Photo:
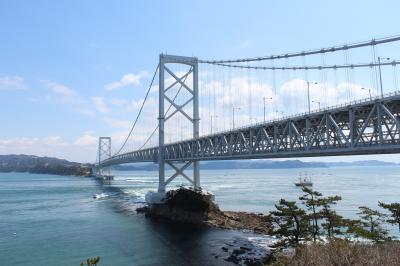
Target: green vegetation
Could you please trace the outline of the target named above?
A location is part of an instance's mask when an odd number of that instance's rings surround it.
[[[400,231],[400,203],[394,203],[388,204],[380,202],[379,201],[379,206],[385,209],[390,212],[390,218],[389,218],[385,221],[393,225],[397,225],[399,229],[399,233]]]
[[[282,239],[277,246],[297,246],[303,242],[312,240],[316,242],[323,236],[332,239],[344,236],[353,236],[371,240],[376,243],[380,243],[391,239],[388,235],[388,231],[383,227],[383,223],[387,222],[394,225],[398,225],[400,231],[400,203],[394,203],[388,204],[380,202],[379,205],[390,212],[390,217],[376,210],[363,206],[359,207],[360,220],[346,219],[333,210],[332,206],[337,204],[342,199],[338,195],[325,197],[321,193],[306,187],[302,189],[304,195],[300,196],[299,200],[305,207],[304,209],[298,206],[296,201],[288,201],[282,198],[276,206],[276,210],[271,212],[274,224],[273,234]]]
[[[209,211],[214,204],[210,198],[204,196],[203,194],[193,190],[182,187],[178,188],[180,189],[175,190],[171,190],[167,192],[166,197],[166,204],[168,207],[182,210],[187,211],[204,213]]]
[[[75,162],[71,162],[66,160],[49,157],[41,157],[29,155],[0,155],[0,172],[25,172],[41,174],[69,175],[84,176],[91,175],[91,171],[92,165],[88,164],[84,164]]]
[[[359,220],[347,219],[336,213],[332,206],[337,204],[341,200],[341,196],[331,196],[325,197],[320,193],[304,186],[302,190],[305,194],[300,196],[299,201],[305,208],[300,207],[296,201],[289,201],[282,199],[275,205],[276,210],[271,212],[274,225],[273,234],[281,239],[276,245],[278,249],[274,256],[273,266],[289,265],[370,265],[400,265],[400,242],[392,240],[384,226],[384,222],[399,226],[400,232],[400,203],[385,203],[379,202],[379,206],[390,214],[385,214],[377,210],[364,206],[359,207]],[[374,244],[368,245],[359,242],[350,242],[349,237],[357,237],[363,239],[371,240]],[[278,252],[281,248],[291,247],[288,252]],[[329,241],[320,241],[324,237]]]
[[[306,213],[303,209],[299,208],[294,201],[287,201],[282,199],[275,206],[277,210],[271,212],[272,217],[273,215],[273,220],[278,226],[274,232],[274,233],[282,238],[282,245],[287,243],[295,245],[299,244],[300,240],[308,238],[309,229],[309,225]]]
[[[88,258],[86,261],[86,265],[89,266],[97,266],[100,260],[100,257],[97,257],[93,258]],[[84,262],[81,262],[80,266],[84,266]]]
[[[387,236],[388,232],[386,229],[382,228],[381,224],[385,221],[384,219],[385,215],[380,212],[376,210],[371,209],[365,206],[359,207],[360,211],[359,214],[361,219],[359,221],[349,228],[350,232],[355,234],[355,236],[364,238],[372,240],[376,242],[381,242],[389,239]]]

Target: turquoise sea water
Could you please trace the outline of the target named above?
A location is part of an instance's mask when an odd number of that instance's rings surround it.
[[[109,185],[103,185],[91,178],[15,173],[0,174],[0,265],[79,265],[80,261],[92,256],[102,256],[102,265],[221,265],[224,261],[214,259],[212,255],[224,240],[239,237],[252,237],[231,231],[211,230],[198,230],[180,228],[155,222],[135,214],[134,210],[138,203],[143,202],[145,193],[150,189],[157,189],[157,172],[115,172],[115,180]],[[273,209],[275,202],[281,198],[296,199],[302,192],[292,184],[298,179],[299,172],[307,171],[312,177],[315,189],[327,195],[339,194],[343,199],[337,206],[338,211],[347,217],[356,216],[358,206],[365,205],[376,208],[378,201],[391,202],[400,201],[400,167],[344,167],[340,168],[253,170],[205,170],[201,172],[202,186],[215,194],[216,200],[222,209],[263,212]],[[96,201],[92,196],[99,193],[105,193],[110,196]],[[179,179],[173,182],[172,186],[180,185],[183,179]]]

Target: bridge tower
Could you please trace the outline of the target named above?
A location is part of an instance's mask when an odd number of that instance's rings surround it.
[[[199,162],[196,160],[182,161],[176,161],[165,159],[165,124],[171,117],[180,113],[190,121],[192,125],[193,139],[199,138],[199,98],[198,75],[198,59],[194,57],[189,57],[170,55],[160,54],[159,61],[159,144],[158,162],[159,168],[159,180],[158,193],[154,193],[151,197],[150,201],[155,202],[159,201],[164,197],[167,185],[178,176],[182,176],[190,182],[195,189],[200,189],[200,181]],[[181,86],[190,96],[189,100],[182,104],[178,104],[170,97],[165,93],[176,85]],[[182,76],[178,78],[178,73],[174,72],[170,66],[171,64],[185,65],[191,68]],[[169,166],[176,172],[171,176],[165,179],[165,165]],[[176,109],[167,116],[164,106],[165,103],[169,103]],[[193,174],[191,178],[183,171],[193,164]],[[166,81],[165,74],[169,75],[173,80],[172,85],[166,85]],[[184,109],[184,107],[191,103],[192,105],[191,112]],[[191,73],[192,78],[189,83],[186,79]]]
[[[99,137],[98,148],[98,163],[102,162],[102,161],[111,157],[111,137]],[[110,167],[98,167],[96,170],[96,174],[98,175],[102,175],[106,174],[110,175]]]

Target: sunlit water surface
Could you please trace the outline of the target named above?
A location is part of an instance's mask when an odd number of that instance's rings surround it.
[[[77,265],[87,257],[100,256],[103,265],[223,265],[225,261],[212,257],[216,250],[220,250],[221,244],[232,238],[245,238],[261,240],[249,234],[220,230],[197,230],[181,228],[155,222],[135,213],[136,206],[144,201],[144,195],[149,190],[155,190],[157,186],[157,173],[148,171],[122,172],[114,172],[115,180],[109,185],[103,185],[91,178],[15,173],[0,174],[0,265]],[[201,175],[202,187],[215,194],[215,198],[221,209],[260,212],[271,211],[279,198],[296,199],[303,193],[293,185],[298,179],[299,172],[308,172],[314,183],[314,189],[326,195],[339,195],[343,198],[336,209],[346,217],[356,217],[358,206],[365,205],[376,209],[378,201],[389,202],[400,202],[400,167],[355,167],[300,169],[236,170],[202,170]],[[108,197],[101,199],[93,199],[93,194],[106,193]],[[184,180],[178,179],[172,183],[171,187],[179,186]],[[260,243],[268,243],[269,239],[264,237]],[[395,228],[390,228],[392,233],[396,233]]]

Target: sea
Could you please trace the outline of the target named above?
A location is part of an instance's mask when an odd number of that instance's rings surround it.
[[[137,214],[134,209],[143,204],[146,192],[157,188],[158,173],[153,171],[114,171],[115,179],[105,184],[89,177],[63,176],[21,173],[0,173],[0,266],[28,265],[33,266],[65,266],[79,265],[88,258],[100,256],[100,266],[113,265],[229,265],[224,259],[224,253],[220,250],[222,244],[233,239],[246,239],[258,245],[266,247],[273,240],[268,236],[261,236],[250,233],[216,229],[197,229],[162,223]],[[339,213],[346,217],[353,218],[357,217],[359,205],[378,209],[378,202],[400,202],[400,166],[360,166],[356,167],[342,167],[298,169],[201,170],[201,186],[215,195],[215,199],[222,210],[247,211],[265,213],[273,209],[278,200],[282,198],[296,200],[303,192],[293,184],[298,181],[299,174],[310,176],[314,185],[314,189],[326,195],[339,195],[343,198],[335,207]],[[171,183],[171,188],[186,184],[184,179],[178,178]],[[399,236],[398,229],[389,227],[391,234]],[[102,195],[97,200],[92,196],[96,194]]]

